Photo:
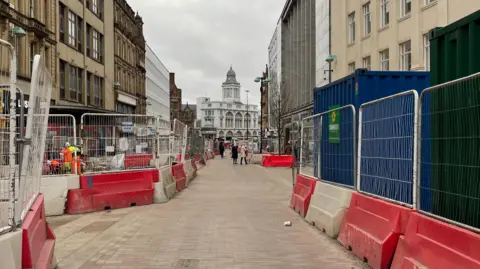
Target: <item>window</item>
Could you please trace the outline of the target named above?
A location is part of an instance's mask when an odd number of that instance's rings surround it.
[[[34,58],[36,54],[36,44],[34,43],[30,43],[30,72],[31,70],[30,74],[33,75],[33,66]]]
[[[348,42],[351,43],[355,42],[355,12],[353,12],[348,15]]]
[[[364,5],[363,6],[364,25],[364,36],[368,36],[371,32],[371,19],[370,6],[370,2],[369,2]]]
[[[428,5],[437,1],[438,0],[424,0],[424,4],[427,5]]]
[[[430,71],[430,47],[429,34],[424,34],[426,35],[423,35],[424,56],[424,61],[425,71]]]
[[[389,23],[389,0],[379,0],[380,2],[380,27],[384,27],[388,25]]]
[[[103,106],[103,100],[102,95],[103,97],[103,85],[104,81],[103,78],[95,76],[94,75],[93,86],[93,92],[94,100],[93,104],[96,106]]]
[[[82,84],[83,86],[82,79],[82,74],[83,70],[77,67],[72,66],[62,61],[60,63],[61,74],[62,72],[62,67],[63,69],[65,74],[63,78],[66,81],[68,81],[69,90],[67,95],[63,94],[68,100],[76,102],[82,102],[82,89],[83,91]],[[62,87],[61,89],[61,98],[62,96]],[[69,70],[66,73],[65,70]],[[62,66],[63,63],[63,68]]]
[[[93,54],[93,58],[97,60],[100,60],[101,56],[100,52],[101,50],[100,33],[95,30],[92,31],[93,40],[92,38]]]
[[[70,11],[68,13],[68,28],[69,36],[68,43],[72,46],[76,46],[76,33],[77,35],[76,26],[77,25],[76,18],[77,18],[75,14]]]
[[[383,71],[388,71],[389,69],[389,49],[387,49],[380,52],[380,70]]]
[[[63,4],[60,3],[59,6],[59,24],[60,40],[61,42],[65,42],[65,25],[66,25],[64,16],[65,14],[65,9],[63,5]]]
[[[82,31],[82,19],[79,17],[74,13],[70,11],[68,11],[68,44],[73,47],[74,47],[78,50],[81,51]]]
[[[348,73],[350,74],[355,72],[355,62],[353,62],[349,64],[348,67]]]
[[[400,70],[405,71],[410,71],[411,69],[411,42],[410,40],[400,44]]]
[[[87,78],[86,85],[86,91],[87,105],[91,105],[92,104],[91,99],[91,92],[92,88],[91,81],[91,76],[93,76],[92,73],[88,72],[87,75],[86,80]]]
[[[104,6],[103,0],[87,0],[86,3],[89,10],[96,15],[101,19],[104,19],[102,18],[103,14],[103,4]]]
[[[371,56],[366,56],[368,57],[364,57],[363,60],[363,68],[365,68],[369,70],[371,70]]]
[[[64,61],[60,60],[59,68],[60,78],[60,97],[61,99],[65,99],[65,79],[65,65],[66,65]]]
[[[121,103],[117,103],[117,112],[118,112],[126,114],[135,114],[135,106],[132,106],[127,104]]]
[[[90,25],[88,23],[86,26],[86,52],[89,57],[91,54],[91,33],[92,29]]]
[[[403,17],[409,15],[411,12],[412,5],[411,1],[413,0],[400,0],[400,17]]]

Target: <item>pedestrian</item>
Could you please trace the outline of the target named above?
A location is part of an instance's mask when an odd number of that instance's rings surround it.
[[[238,147],[235,143],[232,147],[231,153],[233,161],[233,164],[237,164],[238,162],[237,163],[238,159]]]
[[[292,148],[291,143],[292,142],[288,141],[287,145],[286,145],[284,154],[287,155],[292,155]]]
[[[222,160],[224,158],[224,154],[225,148],[223,142],[220,142],[219,149]]]
[[[245,145],[242,145],[242,146],[240,150],[241,163],[240,163],[242,166],[243,162],[244,161],[245,161],[245,165],[249,164],[247,162],[246,155],[247,157],[247,149]]]

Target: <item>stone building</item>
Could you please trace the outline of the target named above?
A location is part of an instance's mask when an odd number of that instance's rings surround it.
[[[175,119],[181,120],[182,102],[182,90],[176,86],[175,77],[175,73],[170,73],[170,119],[172,123]]]
[[[57,83],[55,74],[57,69],[56,62],[56,45],[57,41],[56,34],[57,17],[56,12],[58,6],[57,1],[53,0],[35,1],[19,0],[15,1],[11,0],[10,1],[0,0],[0,39],[8,42],[15,47],[17,60],[17,87],[24,92],[26,100],[28,100],[32,70],[33,59],[36,54],[42,55],[47,68],[52,74],[54,86]],[[6,46],[2,46],[0,50],[2,61],[0,64],[0,74],[6,75],[8,59]],[[4,94],[4,87],[0,85],[2,103],[4,99],[9,97]],[[58,96],[52,93],[52,99],[58,99]],[[6,78],[0,78],[1,81]]]
[[[115,63],[115,91],[116,111],[129,114],[146,114],[147,99],[146,92],[146,70],[145,63],[146,45],[143,33],[143,21],[139,14],[134,12],[125,0],[114,0],[114,17]]]

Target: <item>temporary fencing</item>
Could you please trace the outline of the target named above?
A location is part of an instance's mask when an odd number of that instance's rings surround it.
[[[20,134],[19,166],[20,172],[18,201],[22,211],[15,211],[17,220],[23,220],[39,193],[45,148],[45,142],[47,130],[51,97],[52,85],[52,77],[47,69],[43,60],[40,55],[35,55],[33,62],[29,98],[29,104],[24,136],[22,141],[22,137]],[[12,115],[14,109],[10,109],[11,121],[15,119]],[[12,131],[12,126],[10,126],[10,131]],[[10,165],[14,164],[11,161]]]
[[[187,142],[187,149],[188,149],[186,154],[191,158],[196,155],[199,154],[203,154],[205,151],[205,147],[204,138],[191,132],[191,135],[188,137]]]
[[[423,91],[420,98],[419,137],[420,144],[419,151],[418,209],[424,213],[477,231],[480,231],[480,154],[480,72],[467,77],[432,87]]]
[[[186,125],[182,122],[177,119],[174,119],[173,125],[172,134],[170,138],[170,156],[171,156],[175,157],[177,161],[182,162],[186,159],[185,158],[187,142],[188,126]]]
[[[279,147],[279,142],[278,138],[262,138],[262,153],[278,153]]]
[[[9,115],[4,115],[0,117],[1,124],[0,145],[0,206],[0,234],[7,232],[14,228],[15,222],[14,214],[15,210],[14,204],[15,198],[15,172],[14,167],[9,166],[12,160],[15,165],[16,154],[15,143],[16,133],[15,108],[13,111],[13,120],[14,126],[10,126],[10,119]],[[6,109],[5,105],[12,104],[14,109],[17,102],[15,102],[16,94],[11,94],[10,97],[13,98],[13,103],[9,102],[3,98],[5,92],[11,92],[16,93],[16,76],[17,64],[15,51],[13,46],[7,42],[0,39],[0,84],[2,100],[2,114]]]
[[[416,166],[417,130],[418,93],[415,89],[362,104],[359,112],[358,157],[358,170],[357,185],[360,192],[375,196],[412,207],[415,206],[415,200]]]
[[[170,157],[169,141],[170,139],[170,122],[164,120],[159,118],[157,121],[157,130],[156,149],[156,153],[158,161],[158,166],[161,167],[171,165],[172,161]]]
[[[7,42],[0,40],[0,81],[2,112],[0,118],[0,234],[16,228],[24,219],[39,194],[40,184],[45,148],[45,143],[52,86],[52,79],[40,55],[36,55],[33,60],[29,95],[29,105],[26,114],[23,104],[24,93],[16,87],[16,59],[13,47]],[[17,94],[20,99],[17,101]]]
[[[60,114],[50,114],[48,117],[48,126],[45,145],[45,160],[42,168],[43,172],[43,175],[51,175],[74,174],[81,172],[81,167],[73,166],[65,161],[67,146],[77,146],[81,145],[81,140],[77,138],[76,131],[76,121],[74,115]],[[77,158],[77,151],[71,152],[73,160]]]
[[[331,110],[302,119],[300,158],[300,172],[308,176],[313,176],[321,180],[351,188],[355,187],[356,165],[356,116],[354,105],[349,105],[341,107],[333,107]]]
[[[82,158],[85,163],[85,172],[90,173],[110,171],[132,170],[139,169],[152,168],[156,167],[155,160],[155,155],[157,132],[157,120],[155,117],[146,115],[112,114],[86,113],[81,116]]]

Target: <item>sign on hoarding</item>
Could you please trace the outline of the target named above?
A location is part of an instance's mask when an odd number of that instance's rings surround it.
[[[328,125],[329,131],[329,142],[335,144],[339,144],[340,142],[340,111],[335,111],[331,112],[328,118],[329,118],[329,127]],[[336,109],[340,107],[340,105],[335,105],[333,106],[329,106],[328,110],[331,110]]]

